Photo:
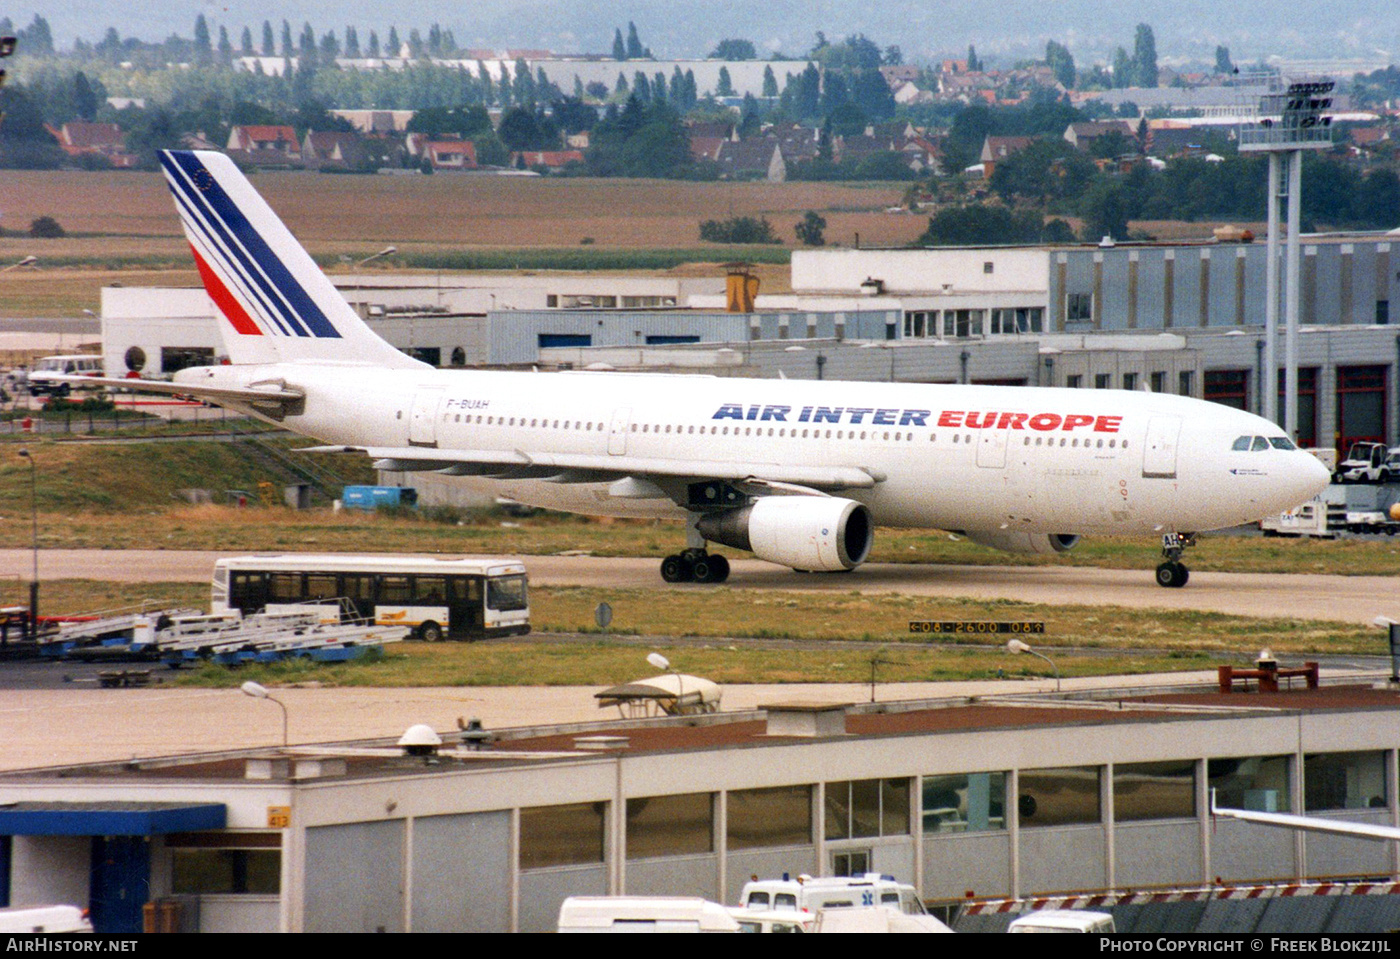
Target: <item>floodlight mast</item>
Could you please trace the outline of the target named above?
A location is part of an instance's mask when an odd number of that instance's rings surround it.
[[[1299,239],[1301,210],[1301,168],[1304,149],[1328,149],[1332,146],[1329,110],[1334,80],[1290,82],[1284,91],[1271,92],[1259,99],[1259,122],[1242,126],[1239,133],[1239,152],[1265,152],[1269,155],[1265,343],[1265,356],[1260,413],[1277,424],[1278,379],[1277,333],[1279,296],[1278,259],[1278,204],[1280,198],[1287,196],[1287,241],[1284,288],[1285,338],[1284,430],[1291,438],[1298,438],[1297,398],[1298,392],[1298,332],[1300,297]]]

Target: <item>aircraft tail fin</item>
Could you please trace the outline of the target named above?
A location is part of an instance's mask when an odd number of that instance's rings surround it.
[[[403,368],[423,366],[376,335],[351,307],[230,158],[220,153],[205,151],[161,151],[160,159],[204,286],[224,320],[220,327],[230,360],[236,364],[310,361],[356,363]]]

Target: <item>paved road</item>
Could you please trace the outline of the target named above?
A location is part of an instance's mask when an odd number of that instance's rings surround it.
[[[143,689],[99,689],[93,681],[97,668],[62,664],[7,664],[10,674],[0,688],[0,769],[175,754],[195,749],[228,749],[275,744],[281,734],[279,710],[231,690],[179,689],[158,685]],[[1152,584],[1150,571],[1111,571],[1065,567],[1031,568],[875,565],[841,576],[799,575],[756,561],[736,561],[730,585],[741,589],[860,590],[929,595],[1004,596],[1036,601],[1182,607],[1259,614],[1367,621],[1381,611],[1400,615],[1400,581],[1383,578],[1199,573],[1184,590],[1163,590]],[[590,687],[506,688],[463,687],[428,689],[281,689],[278,695],[288,706],[294,744],[397,734],[416,721],[447,731],[461,718],[481,717],[488,728],[601,719]],[[217,552],[64,550],[41,551],[41,577],[106,579],[127,582],[208,581]],[[580,557],[530,557],[532,581],[541,584],[706,589],[702,586],[664,587],[653,560]],[[871,695],[866,685],[804,684],[777,686],[726,685],[725,711],[792,699],[838,702],[864,701]],[[1051,691],[1054,681],[883,685],[880,699],[991,695]],[[1066,689],[1212,680],[1212,672],[1166,677],[1099,677],[1065,680]],[[0,550],[0,575],[27,578],[32,557],[28,550]]]
[[[1111,570],[1071,566],[993,567],[873,563],[844,575],[800,574],[756,560],[736,560],[727,586],[740,589],[761,589],[887,592],[918,596],[962,596],[1015,599],[1050,604],[1080,604],[1202,610],[1254,616],[1334,620],[1368,624],[1380,614],[1400,619],[1400,577],[1194,572],[1187,587],[1173,591],[1155,586],[1151,570]],[[81,578],[128,582],[209,581],[216,552],[166,551],[43,550],[40,554],[40,579]],[[700,590],[713,588],[699,585],[663,586],[655,559],[540,556],[526,558],[534,584]],[[27,578],[33,561],[29,550],[0,550],[0,576]]]
[[[236,689],[191,689],[153,685],[147,688],[103,689],[80,675],[62,687],[0,689],[0,770],[278,745],[281,739],[282,714],[275,705],[243,695]],[[399,735],[412,724],[425,723],[442,732],[456,728],[458,719],[480,718],[487,729],[545,724],[605,721],[618,718],[615,709],[600,710],[593,695],[602,687],[300,688],[280,688],[275,693],[287,708],[291,744],[323,743]],[[725,684],[723,711],[755,709],[764,704],[792,701],[839,703],[868,702],[869,684],[808,684],[754,685]],[[876,690],[880,701],[934,698],[1051,693],[1054,680],[884,684]],[[1064,690],[1141,689],[1162,684],[1207,683],[1213,680],[1213,671],[1135,677],[1089,677],[1064,680]]]

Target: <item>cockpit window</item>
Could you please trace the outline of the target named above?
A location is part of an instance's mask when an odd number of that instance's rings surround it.
[[[1248,436],[1239,436],[1233,443],[1231,447],[1233,451],[1248,451],[1252,441],[1252,437]]]
[[[1269,442],[1263,436],[1257,436],[1253,438],[1252,451],[1260,451],[1269,449]]]
[[[1286,437],[1270,437],[1269,441],[1275,449],[1288,450],[1293,450],[1297,449],[1294,443]]]

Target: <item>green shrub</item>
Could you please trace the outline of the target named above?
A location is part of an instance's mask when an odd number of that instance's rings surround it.
[[[66,232],[56,220],[49,216],[42,216],[32,220],[29,232],[31,238],[61,238],[66,236]]]
[[[709,220],[702,222],[699,231],[701,240],[719,243],[746,244],[776,244],[780,242],[773,230],[771,223],[764,217],[757,218],[745,216],[736,216],[723,221]]]

